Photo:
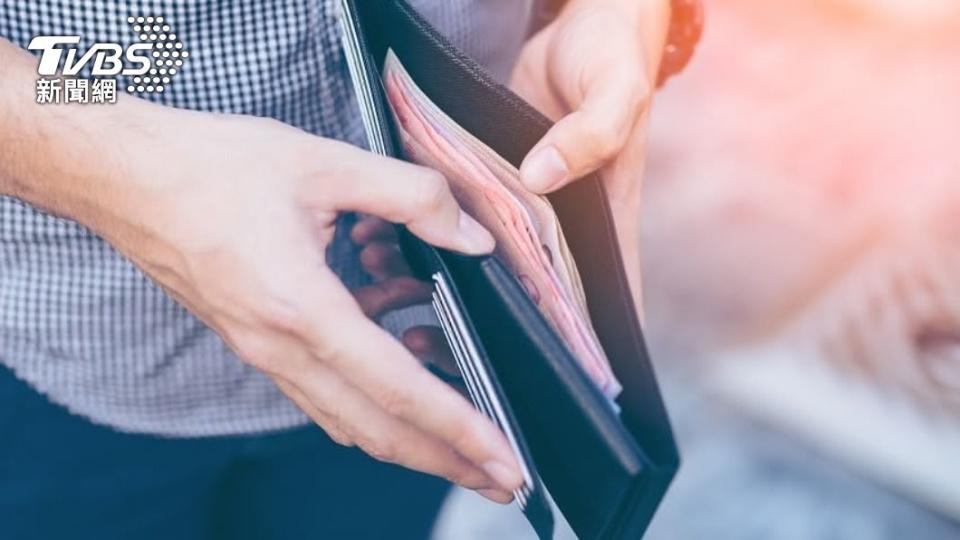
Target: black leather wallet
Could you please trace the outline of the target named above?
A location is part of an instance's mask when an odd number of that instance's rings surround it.
[[[679,457],[631,297],[604,188],[598,178],[590,177],[573,183],[550,196],[582,280],[590,316],[600,342],[623,389],[613,408],[517,281],[496,256],[470,257],[431,247],[401,230],[401,246],[416,275],[436,283],[434,305],[476,406],[503,428],[524,465],[527,483],[516,495],[526,516],[542,539],[552,537],[554,520],[543,485],[579,538],[641,538],[679,465]],[[480,66],[456,50],[403,0],[341,0],[345,48],[372,149],[401,159],[403,155],[380,75],[388,50],[393,50],[422,91],[459,125],[516,167],[551,125],[548,119],[486,74]]]

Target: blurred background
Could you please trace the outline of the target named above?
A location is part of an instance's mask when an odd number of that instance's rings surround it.
[[[644,290],[648,337],[683,454],[684,464],[649,532],[648,539],[960,539],[960,1],[951,0],[706,0],[706,33],[690,66],[658,95],[653,114],[646,182]],[[450,501],[436,531],[439,538],[491,538],[527,532],[515,508],[498,508],[458,492]]]

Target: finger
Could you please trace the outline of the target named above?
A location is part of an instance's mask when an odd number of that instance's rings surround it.
[[[522,481],[517,463],[503,435],[492,423],[477,412],[455,391],[431,374],[383,331],[367,322],[371,327],[362,343],[357,347],[356,356],[346,354],[339,360],[341,368],[349,378],[389,413],[444,441],[473,463],[481,468],[505,490],[517,489]],[[396,348],[389,362],[379,362],[374,366],[370,361],[376,354],[391,348]]]
[[[513,497],[510,493],[498,490],[486,489],[478,489],[477,492],[481,495],[490,500],[502,504],[510,503],[513,499]]]
[[[617,156],[624,146],[633,128],[646,106],[650,89],[641,65],[629,66],[620,61],[612,61],[592,69],[583,99],[574,111],[557,122],[527,156],[521,166],[521,178],[525,186],[534,192],[543,193],[554,191],[572,181],[596,170]]]
[[[391,311],[414,305],[428,303],[431,299],[432,288],[427,284],[410,277],[394,277],[353,291],[354,297],[365,315],[369,318],[375,320]]]
[[[411,274],[410,268],[397,245],[383,242],[375,242],[366,245],[361,251],[359,256],[362,268],[375,280],[379,281],[392,277],[407,276]]]
[[[251,324],[243,319],[227,314],[225,318],[227,325],[236,328],[232,331],[218,331],[222,338],[238,356],[270,377],[280,390],[332,438],[337,443],[346,446],[352,446],[354,441],[339,427],[335,419],[317,409],[292,381],[297,380],[301,374],[307,372],[316,361],[300,338],[293,333],[292,317],[284,321],[276,314],[262,315]]]
[[[321,208],[348,211],[357,211],[375,215],[392,222],[406,224],[409,230],[430,244],[470,254],[488,253],[493,250],[494,240],[488,231],[459,207],[444,177],[439,171],[366,152],[346,144],[338,145],[342,152],[338,156],[341,169],[334,175],[336,186],[324,185],[309,195]],[[332,176],[328,171],[326,177]]]
[[[311,357],[301,342],[290,336],[279,335],[270,340],[259,336],[250,336],[261,350],[269,344],[269,350],[262,353],[281,356],[295,367],[282,376],[272,375],[278,387],[337,442],[346,445],[356,445],[375,458],[445,478],[467,488],[481,490],[497,489],[497,483],[483,471],[455,452],[449,445],[389,415],[349,384],[338,374]]]
[[[523,479],[511,448],[502,432],[464,400],[457,392],[434,376],[394,338],[367,318],[355,300],[331,271],[301,264],[290,274],[298,286],[297,295],[285,297],[285,317],[276,316],[280,325],[307,342],[316,358],[396,420],[444,443],[496,481],[498,488],[510,491],[519,487]],[[321,388],[310,392],[301,384],[302,389],[321,410],[329,410],[315,401],[323,398]],[[414,459],[404,447],[402,451],[407,462]],[[294,377],[283,375],[287,380],[304,378],[302,374],[294,373]],[[420,467],[429,466],[418,461]]]
[[[453,376],[458,376],[460,373],[445,337],[441,329],[434,326],[419,326],[408,329],[404,334],[402,339],[403,343],[416,357],[437,367],[447,374]]]
[[[351,238],[353,242],[359,245],[365,245],[374,242],[397,242],[397,237],[395,226],[389,222],[374,216],[365,216],[355,224],[351,231]]]
[[[275,383],[286,396],[290,399],[321,428],[337,443],[344,446],[353,446],[353,440],[348,436],[346,432],[337,426],[333,419],[315,407],[303,393],[293,384],[278,377],[273,377]]]
[[[454,390],[426,370],[405,348],[386,332],[365,318],[352,316],[341,307],[336,330],[323,332],[322,342],[317,342],[318,354],[349,381],[390,414],[447,443],[458,453],[483,470],[504,490],[514,490],[522,484],[522,477],[511,448],[502,433],[487,419],[475,410]]]
[[[390,415],[355,388],[348,384],[336,373],[315,361],[308,372],[297,381],[298,387],[313,409],[328,411],[325,416],[334,418],[336,423],[359,448],[376,459],[442,477],[470,489],[483,489],[496,488],[496,483],[483,471],[458,454],[447,444]]]

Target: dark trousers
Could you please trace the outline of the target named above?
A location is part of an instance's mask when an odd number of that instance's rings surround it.
[[[363,538],[426,539],[439,505],[449,486],[442,481],[372,460],[357,450],[339,447],[314,426],[269,435],[180,439],[123,434],[91,423],[55,406],[0,366],[0,538],[7,540],[34,539],[134,539],[138,540],[241,539],[359,539]]]

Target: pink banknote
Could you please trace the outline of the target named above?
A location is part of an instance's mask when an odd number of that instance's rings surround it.
[[[607,396],[614,398],[620,389],[590,322],[576,268],[565,242],[554,212],[547,199],[524,190],[517,170],[488,147],[464,130],[432,103],[417,86],[391,50],[384,65],[384,79],[390,103],[407,156],[414,161],[441,171],[449,180],[452,191],[462,206],[491,232],[497,241],[496,254],[514,274],[547,320],[551,324],[580,362],[583,368]]]

